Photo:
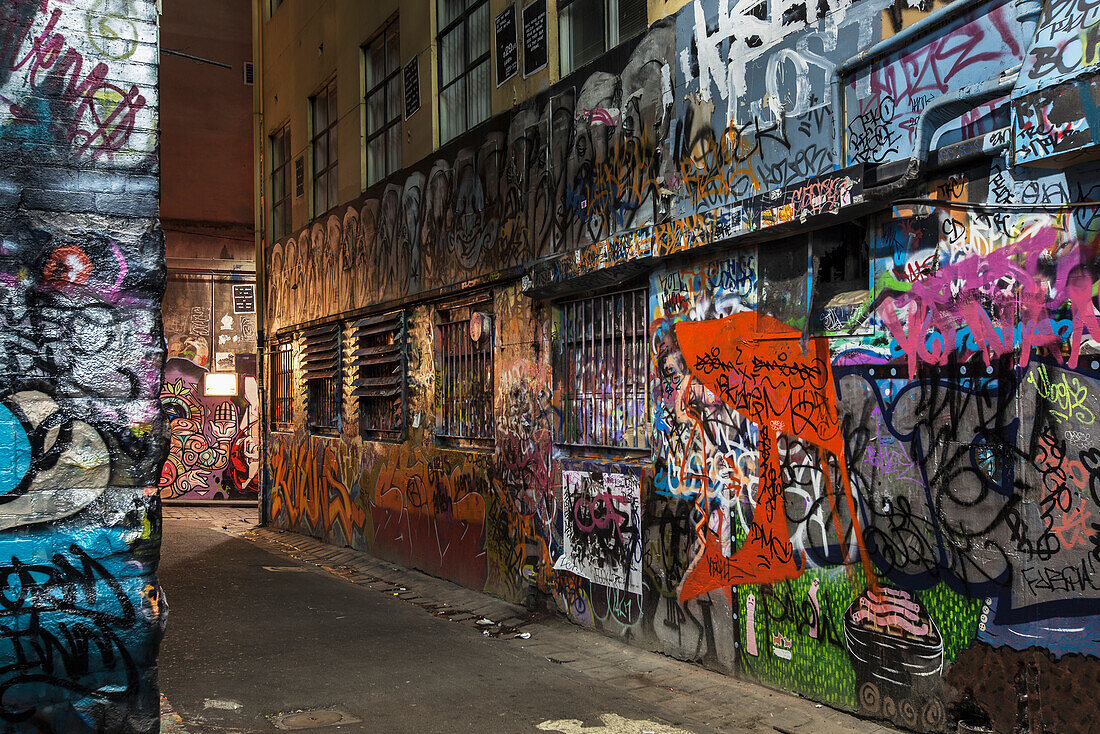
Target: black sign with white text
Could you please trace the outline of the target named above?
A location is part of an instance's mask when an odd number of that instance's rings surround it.
[[[518,72],[518,48],[516,32],[516,24],[515,5],[510,5],[495,18],[494,26],[495,30],[496,76],[496,85],[499,87]]]
[[[525,78],[546,67],[548,58],[547,19],[546,0],[536,0],[522,9],[522,16],[523,20],[524,72]]]

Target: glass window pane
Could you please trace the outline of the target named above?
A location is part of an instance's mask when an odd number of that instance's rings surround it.
[[[284,155],[283,137],[281,133],[272,138],[272,165],[274,169],[282,165],[285,160]]]
[[[438,11],[440,28],[444,28],[460,16],[466,5],[466,0],[439,0]]]
[[[445,142],[466,129],[465,79],[457,82],[443,91],[440,96],[440,103],[441,137]]]
[[[387,86],[387,121],[398,120],[401,115],[402,93],[400,74],[391,79]]]
[[[382,128],[385,121],[385,108],[384,106],[386,93],[384,88],[368,97],[367,106],[367,132],[368,136],[373,134]]]
[[[335,125],[338,119],[336,91],[335,82],[329,87],[327,100],[328,106],[328,125]]]
[[[648,26],[646,0],[618,0],[618,35],[617,42],[621,43],[645,31]]]
[[[327,183],[328,187],[327,203],[329,208],[337,205],[337,170],[334,166],[327,175],[328,177]]]
[[[320,172],[328,166],[327,149],[324,137],[316,139],[313,148],[313,168],[315,174]]]
[[[560,14],[560,38],[563,73],[567,73],[594,59],[604,51],[605,33],[604,2],[574,2]]]
[[[489,117],[490,107],[489,71],[490,65],[488,59],[468,75],[469,94],[468,92],[469,108],[468,127],[472,127],[485,120]]]
[[[398,33],[398,26],[395,22],[387,33],[386,42],[387,66],[387,73],[392,73],[398,70],[400,63],[400,47]]]
[[[372,185],[378,181],[386,174],[385,165],[385,150],[386,136],[382,135],[369,140],[367,148],[368,185]]]
[[[325,193],[325,188],[321,177],[317,177],[314,182],[314,213],[319,214],[327,209],[324,199]]]
[[[391,173],[401,168],[402,164],[401,145],[401,125],[393,125],[387,133],[388,146],[387,157],[387,174]]]
[[[319,95],[313,99],[313,115],[314,135],[320,134],[328,125],[327,112],[327,102],[324,96]]]
[[[286,191],[285,193],[284,169],[279,169],[272,175],[272,196],[274,201],[278,201],[284,198]]]
[[[467,22],[470,48],[467,63],[487,53],[489,49],[489,3],[485,3],[472,12]]]
[[[382,81],[386,74],[385,61],[385,52],[384,45],[380,40],[372,43],[366,56],[367,65],[366,76],[366,86],[368,91]]]
[[[443,85],[448,84],[464,71],[463,27],[459,26],[441,39],[441,76]]]

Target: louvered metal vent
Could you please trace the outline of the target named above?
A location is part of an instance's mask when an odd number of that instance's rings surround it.
[[[338,324],[333,323],[307,330],[303,333],[304,349],[304,370],[307,379],[326,378],[335,376],[339,368],[339,331]]]
[[[341,385],[340,369],[341,361],[339,324],[333,323],[303,331],[303,370],[308,383],[309,421],[311,429],[330,430],[339,428]]]
[[[353,324],[353,337],[356,350],[353,354],[353,363],[356,369],[353,394],[359,398],[360,429],[364,437],[401,440],[405,422],[406,360],[406,341],[404,315],[401,311],[361,319]]]

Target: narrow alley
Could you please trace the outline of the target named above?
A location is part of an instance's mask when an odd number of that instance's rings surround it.
[[[639,651],[598,634],[413,571],[408,571],[349,549],[337,549],[291,533],[256,530],[254,509],[173,507],[165,509],[161,577],[172,619],[160,653],[162,692],[175,716],[164,717],[164,734],[271,732],[295,728],[353,732],[561,732],[565,734],[668,734],[718,732],[765,734],[883,734],[895,731],[785,693],[754,686],[656,654]]]

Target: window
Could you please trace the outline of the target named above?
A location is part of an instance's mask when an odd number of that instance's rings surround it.
[[[398,23],[396,19],[388,24],[378,36],[365,47],[366,89],[365,97],[366,107],[367,183],[372,185],[401,167],[401,121],[402,95]]]
[[[360,430],[363,437],[369,439],[402,440],[405,422],[406,358],[404,318],[401,311],[362,319],[354,324],[356,350],[353,355],[357,373],[352,392],[358,399]]]
[[[312,143],[313,169],[313,212],[315,216],[323,213],[337,204],[337,110],[336,83],[334,78],[311,101],[313,133]]]
[[[555,375],[562,413],[558,439],[560,444],[578,447],[603,447],[648,450],[647,407],[647,291],[642,288],[561,303],[561,347],[556,356]]]
[[[293,422],[293,404],[294,400],[293,379],[293,348],[291,342],[284,342],[275,346],[272,356],[272,383],[273,405],[273,421],[278,424],[288,424]]]
[[[291,145],[290,130],[288,124],[271,136],[271,240],[275,241],[290,233],[291,227],[291,194],[290,175]]]
[[[304,341],[303,367],[308,385],[308,422],[311,430],[324,432],[340,430],[339,422],[341,403],[341,345],[339,324],[333,323],[306,330],[303,335]]]
[[[476,441],[486,441],[493,439],[493,317],[490,300],[482,300],[465,306],[442,309],[436,335],[437,366],[439,377],[436,394],[437,414],[437,436],[443,439],[466,439]]]
[[[864,305],[869,297],[870,281],[869,249],[865,239],[865,230],[851,222],[811,232],[810,236],[812,259],[812,294],[810,306],[813,333],[826,334],[859,333],[861,326],[870,326],[863,323]]]
[[[630,38],[645,31],[648,26],[646,0],[558,0],[562,75],[569,73]]]
[[[438,0],[440,33],[438,39],[440,51],[440,138],[444,143],[488,118],[490,113],[490,34],[489,5],[487,0]]]
[[[284,0],[270,0],[269,17],[274,14],[274,13],[282,3]]]

